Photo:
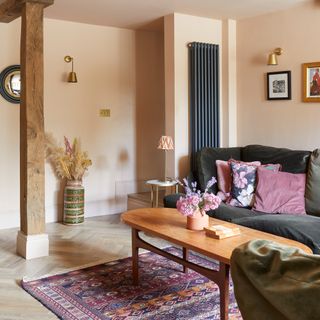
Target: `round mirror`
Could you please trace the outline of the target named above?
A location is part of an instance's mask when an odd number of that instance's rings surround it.
[[[0,77],[0,93],[8,102],[19,104],[20,102],[21,83],[20,70],[20,65],[13,65],[6,68],[1,72]]]

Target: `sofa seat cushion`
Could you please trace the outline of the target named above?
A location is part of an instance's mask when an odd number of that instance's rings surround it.
[[[258,212],[254,212],[248,209],[244,208],[233,207],[227,204],[223,203],[221,203],[219,207],[217,209],[209,211],[207,213],[210,217],[226,221],[231,222],[235,219],[237,219],[245,217],[249,217],[255,215],[260,215],[265,213]],[[180,196],[184,196],[186,195],[181,193],[177,193],[175,194],[171,194],[164,197],[164,207],[171,208],[176,208],[176,202],[179,200]]]
[[[244,208],[238,207],[234,207],[224,203],[221,203],[219,207],[215,210],[209,211],[207,213],[210,217],[230,222],[232,222],[236,219],[261,215],[265,213],[257,212],[253,212],[252,210]]]
[[[316,254],[320,254],[320,218],[311,216],[302,216],[267,214],[262,215],[251,215],[251,217],[246,217],[232,220],[233,223],[280,236],[300,242],[306,245]]]
[[[241,160],[248,162],[259,160],[262,164],[275,163],[279,163],[282,167],[282,171],[286,172],[295,173],[305,173],[307,172],[309,160],[311,153],[310,151],[306,151],[292,150],[284,148],[278,148],[266,146],[258,145],[249,145],[242,148],[241,153]]]

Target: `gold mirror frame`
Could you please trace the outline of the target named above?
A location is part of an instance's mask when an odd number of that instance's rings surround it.
[[[21,85],[20,69],[20,65],[13,65],[4,69],[0,74],[0,93],[3,97],[3,98],[12,103],[18,104],[20,103]]]

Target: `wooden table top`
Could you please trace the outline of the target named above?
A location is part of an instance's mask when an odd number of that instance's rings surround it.
[[[241,230],[241,234],[236,236],[220,240],[214,239],[206,236],[205,231],[193,231],[186,229],[186,222],[187,218],[181,215],[176,209],[164,208],[143,208],[125,212],[121,216],[122,221],[135,229],[147,232],[152,235],[157,236],[172,243],[205,255],[230,265],[230,260],[232,252],[237,246],[252,240],[261,239],[274,241],[285,245],[297,247],[303,250],[307,253],[312,253],[311,249],[303,244],[298,242],[264,232],[226,222],[222,220],[211,218],[209,224],[223,224],[227,226],[238,226]]]

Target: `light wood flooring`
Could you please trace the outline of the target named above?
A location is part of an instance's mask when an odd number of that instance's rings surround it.
[[[131,256],[131,231],[129,227],[120,222],[120,215],[111,215],[99,217],[87,218],[83,224],[76,226],[66,226],[59,223],[55,223],[47,224],[47,231],[50,241],[50,256],[27,261],[15,254],[17,229],[4,230],[0,230],[0,320],[22,319],[31,320],[38,320],[57,319],[57,317],[49,311],[22,289],[19,284],[20,280],[24,277],[35,278],[48,274],[55,274],[60,273],[89,264],[97,264],[100,262],[109,261],[129,256]],[[167,244],[154,238],[150,240],[156,245],[163,246]]]
[[[140,208],[150,207],[151,205],[150,192],[142,192],[144,193],[139,193],[129,194],[128,197],[127,202],[127,206],[128,210],[130,210]],[[163,199],[165,195],[165,191],[163,190],[159,190],[159,200],[158,207],[163,207]]]

